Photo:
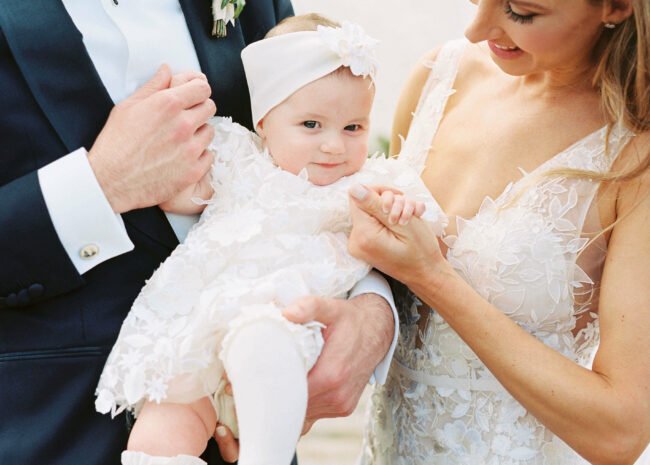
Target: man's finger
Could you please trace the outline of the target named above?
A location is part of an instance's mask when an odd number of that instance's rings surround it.
[[[219,424],[215,431],[214,438],[218,445],[221,456],[227,463],[233,463],[238,460],[239,454],[239,444],[232,434],[232,433],[226,426]]]
[[[186,71],[188,72],[183,72],[173,75],[171,81],[170,87],[175,87],[181,85],[194,79],[202,79],[207,81],[207,77],[204,73],[197,71]]]
[[[167,89],[164,91],[172,94],[179,100],[183,109],[189,109],[197,105],[202,103],[210,97],[211,93],[211,89],[209,83],[202,79],[192,79],[192,80],[177,87]]]
[[[326,325],[336,320],[337,310],[336,302],[332,299],[313,297],[305,297],[297,300],[288,306],[283,311],[283,316],[292,322],[302,324],[313,321],[317,321]]]
[[[161,90],[169,88],[172,78],[171,71],[168,65],[162,64],[158,69],[151,79],[144,84],[133,93],[131,97],[138,100],[146,98]]]
[[[301,435],[304,435],[308,433],[312,427],[315,422],[315,420],[312,420],[306,419],[303,426],[303,431],[302,429]]]

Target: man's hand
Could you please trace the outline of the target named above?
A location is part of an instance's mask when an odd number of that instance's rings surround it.
[[[316,364],[309,373],[308,382],[309,401],[303,434],[307,433],[316,420],[323,418],[347,416],[352,413],[377,364],[385,357],[393,338],[394,322],[392,311],[386,301],[380,296],[373,294],[364,294],[348,300],[309,297],[298,300],[283,311],[284,316],[293,322],[304,323],[311,321],[319,321],[327,326],[323,331],[325,346]]]
[[[239,457],[239,441],[235,439],[230,429],[223,425],[218,424],[213,436],[218,446],[220,454],[223,460],[228,463],[233,463],[237,461]]]
[[[211,90],[206,78],[199,73],[187,73],[173,80],[169,68],[165,65],[159,69],[154,77],[112,110],[106,123],[89,152],[89,161],[99,183],[114,211],[120,213],[157,204],[169,199],[188,186],[200,180],[212,165],[212,154],[206,149],[213,137],[215,130],[205,122],[216,112],[216,106],[210,98]]]

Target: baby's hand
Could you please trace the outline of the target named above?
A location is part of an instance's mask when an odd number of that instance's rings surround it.
[[[397,224],[404,225],[408,224],[412,217],[421,217],[425,211],[425,207],[424,203],[407,197],[403,194],[391,191],[392,190],[386,190],[381,195],[381,201],[382,209],[388,216],[388,220],[390,224]]]

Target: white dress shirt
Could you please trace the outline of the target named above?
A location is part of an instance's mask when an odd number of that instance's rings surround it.
[[[152,77],[161,64],[166,63],[171,67],[172,73],[195,70],[200,71],[198,59],[178,0],[138,0],[120,1],[117,6],[112,0],[63,0],[64,5],[74,23],[82,34],[85,47],[103,83],[114,103],[119,103]],[[128,236],[120,215],[114,213],[100,187],[88,162],[86,147],[75,151],[38,170],[39,181],[51,219],[61,242],[79,273],[83,274],[104,261],[129,251],[134,247]],[[366,293],[375,293],[385,298],[392,305],[395,321],[395,335],[387,356],[376,368],[373,378],[384,383],[397,340],[397,314],[389,286],[380,274],[372,272],[350,292],[350,297]],[[166,215],[179,240],[183,240],[199,215]]]

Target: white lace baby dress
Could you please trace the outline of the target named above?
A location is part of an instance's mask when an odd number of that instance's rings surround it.
[[[444,238],[449,247],[447,259],[457,272],[483,297],[544,343],[580,365],[588,366],[598,342],[597,298],[596,287],[606,248],[604,241],[599,247],[589,247],[578,263],[577,255],[587,244],[586,230],[599,231],[600,225],[592,223],[590,207],[598,188],[598,182],[542,174],[554,168],[567,167],[601,172],[609,169],[614,157],[605,153],[606,129],[602,129],[587,136],[509,186],[497,199],[486,197],[474,218],[457,218],[457,236]],[[368,425],[361,460],[362,465],[560,465],[587,463],[524,409],[502,386],[452,328],[432,309],[417,311],[421,303],[403,286],[394,289],[401,325],[398,345],[387,383],[376,387],[371,397]],[[466,47],[466,41],[454,41],[443,47],[431,69],[400,158],[421,171],[452,89],[460,59]],[[626,130],[616,130],[609,136],[610,154],[616,154],[632,135]],[[575,332],[576,324],[582,317],[581,329]],[[578,305],[576,295],[585,303]]]
[[[347,253],[347,237],[351,229],[348,189],[356,183],[392,185],[427,204],[426,218],[443,230],[445,225],[437,222],[444,217],[436,208],[418,173],[401,161],[376,157],[369,159],[360,172],[327,186],[316,186],[308,182],[305,170],[297,176],[277,168],[255,134],[226,118],[213,118],[216,133],[212,146],[218,154],[212,170],[212,181],[215,191],[199,221],[190,231],[184,243],[180,244],[146,283],[125,320],[99,381],[96,404],[97,411],[115,415],[128,408],[136,413],[144,400],[178,402],[190,402],[216,393],[223,369],[220,357],[228,347],[229,334],[252,319],[273,318],[286,324],[302,351],[307,369],[313,365],[320,351],[322,341],[319,324],[295,325],[281,317],[281,309],[299,297],[308,295],[342,297],[369,271],[369,266]],[[260,350],[273,350],[273,341],[260,341]]]

